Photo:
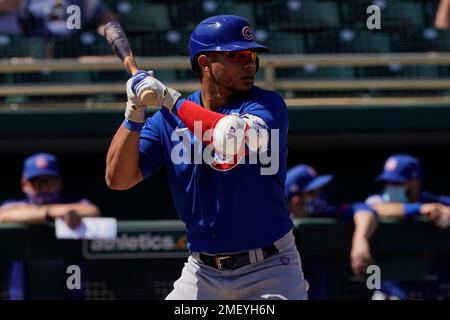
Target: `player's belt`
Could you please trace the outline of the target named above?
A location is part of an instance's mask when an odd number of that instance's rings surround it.
[[[232,270],[251,264],[249,252],[243,252],[241,253],[232,254],[224,255],[212,255],[200,253],[199,257],[200,261],[206,264],[219,270],[227,269]],[[275,245],[273,244],[269,246],[261,249],[264,260],[271,256],[279,252]]]

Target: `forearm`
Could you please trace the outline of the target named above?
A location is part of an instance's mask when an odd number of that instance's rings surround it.
[[[140,133],[136,131],[130,131],[121,125],[115,135],[108,150],[106,162],[106,181],[109,188],[117,190],[124,190],[130,188],[142,180],[143,178],[139,168],[139,143]]]
[[[47,208],[43,206],[41,207],[30,205],[26,205],[28,206],[24,206],[18,207],[16,206],[2,210],[0,213],[0,223],[21,223],[36,224],[45,223],[47,220],[46,213],[47,215]]]
[[[22,6],[22,0],[0,0],[0,13],[15,11],[18,11]]]
[[[435,16],[434,26],[438,29],[444,29],[442,30],[448,29],[449,25],[450,15],[450,0],[441,0]]]
[[[394,218],[401,219],[405,218],[405,205],[402,203],[377,203],[371,206],[376,210],[376,211],[379,217],[384,218]]]
[[[370,211],[366,211],[362,210],[355,213],[354,218],[353,216],[355,227],[353,238],[361,238],[369,240],[375,231],[377,226],[378,220],[376,216],[372,213]]]
[[[79,216],[84,217],[93,217],[100,216],[100,211],[96,205],[89,203],[70,203],[68,204],[59,204],[47,205],[48,213],[52,219],[63,217],[66,212],[71,211],[75,211]]]

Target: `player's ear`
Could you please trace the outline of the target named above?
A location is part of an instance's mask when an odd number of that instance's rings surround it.
[[[198,60],[197,60],[200,70],[204,71],[208,71],[210,70],[210,66],[208,58],[206,55],[201,54],[198,58]]]

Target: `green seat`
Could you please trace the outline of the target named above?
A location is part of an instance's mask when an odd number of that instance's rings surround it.
[[[137,32],[151,32],[155,31],[170,30],[169,9],[168,5],[160,3],[156,4],[152,3],[130,2],[130,10],[127,12],[118,12],[118,19],[126,31]]]
[[[437,30],[430,28],[425,29],[421,28],[415,29],[411,28],[407,28],[407,29],[394,32],[390,32],[391,52],[421,52],[434,51],[438,49],[439,45],[439,33]],[[448,38],[446,41],[450,40]]]
[[[284,31],[286,32],[278,31],[274,31],[270,32],[267,32],[267,39],[261,42],[266,45],[271,49],[271,53],[282,54],[297,54],[305,52],[305,48],[303,36],[301,33],[296,32],[292,32]]]
[[[47,42],[40,38],[28,38],[23,36],[11,35],[0,34],[0,58],[23,57],[46,58],[47,52]]]
[[[362,67],[355,68],[355,74],[357,78],[399,78],[412,79],[410,78],[419,79],[434,79],[439,78],[439,67],[432,65],[429,66],[425,65],[420,66],[396,65],[392,65],[390,66]]]
[[[326,80],[339,79],[354,79],[354,72],[352,68],[346,67],[317,67],[313,65],[308,65],[298,68],[280,68],[276,70],[276,79],[313,79],[317,80],[322,79]]]
[[[340,27],[340,21],[338,5],[335,1],[319,1],[305,0],[303,1],[277,1],[266,3],[258,3],[256,7],[257,25],[264,26],[272,30],[309,30],[332,29]]]
[[[255,27],[256,20],[255,19],[255,15],[254,11],[253,4],[249,3],[241,3],[234,1],[221,1],[218,8],[217,12],[214,14],[219,14],[236,15],[240,16],[246,19],[252,27]]]
[[[140,45],[139,50],[134,50],[136,55],[147,56],[172,56],[177,55],[188,56],[189,54],[188,48],[189,38],[190,34],[183,31],[181,32],[177,30],[172,30],[167,32],[162,31],[156,32],[150,32],[144,35],[140,36]]]
[[[380,7],[381,11],[381,30],[386,29],[390,30],[397,29],[397,30],[414,27],[423,27],[425,23],[422,5],[420,1],[414,1],[408,0],[404,1],[400,0],[389,0],[385,2],[385,7]],[[368,7],[373,4],[373,0],[360,0],[356,1],[340,1],[341,10],[340,8],[342,23],[345,27],[359,29],[366,29],[366,22],[370,15],[366,12]]]
[[[386,53],[390,52],[390,43],[388,34],[380,31],[373,32],[371,31],[358,31],[347,29],[343,30],[337,31],[329,31],[308,33],[306,36],[306,47],[308,53]]]
[[[201,21],[206,18],[215,14],[212,14],[203,10],[203,4],[204,0],[174,0],[170,2],[170,18],[171,26],[179,30],[183,30],[192,31],[195,26]]]
[[[55,58],[74,58],[82,56],[109,55],[114,55],[113,51],[111,47],[104,37],[101,36],[94,31],[88,31],[84,32],[78,32],[69,37],[61,39],[54,40],[54,54]]]
[[[417,1],[400,1],[398,0],[394,1],[390,0],[385,2],[387,3],[386,8],[381,11],[381,27],[384,29],[395,29],[402,30],[410,28],[423,27],[425,26],[422,4]]]

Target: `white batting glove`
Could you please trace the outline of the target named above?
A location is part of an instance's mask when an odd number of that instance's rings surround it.
[[[147,76],[153,76],[154,72],[150,70],[151,71],[143,71],[139,71],[132,77],[128,80],[126,85],[127,97],[127,104],[125,114],[125,118],[131,121],[139,123],[144,123],[146,118],[146,107],[138,97],[137,97],[132,88],[133,84],[134,83]]]
[[[166,108],[171,112],[174,105],[181,96],[181,94],[175,90],[166,86],[152,75],[154,74],[152,73],[139,70],[133,77],[128,80],[127,85],[127,93],[129,88],[135,97],[140,97],[142,93],[146,90],[152,90],[156,95],[156,100],[154,105],[158,106],[162,106]],[[140,102],[141,106],[142,104],[141,100]]]

